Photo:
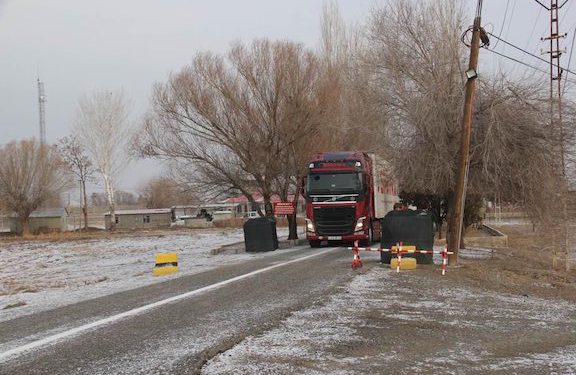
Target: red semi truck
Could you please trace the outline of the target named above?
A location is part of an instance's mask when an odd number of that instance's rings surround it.
[[[364,246],[380,238],[380,221],[393,207],[394,203],[398,202],[397,185],[393,178],[392,170],[389,165],[372,154],[357,152],[328,152],[315,154],[308,164],[308,170],[303,182],[303,190],[306,201],[306,235],[311,247],[319,247],[323,241],[351,242],[359,239]]]

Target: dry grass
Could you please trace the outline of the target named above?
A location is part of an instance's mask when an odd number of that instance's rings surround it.
[[[486,288],[528,296],[533,295],[548,298],[559,298],[576,301],[576,272],[567,272],[563,270],[553,268],[552,263],[553,257],[551,243],[553,243],[554,235],[548,231],[544,230],[533,231],[532,226],[528,225],[519,225],[515,226],[504,226],[497,228],[509,236],[509,249],[498,249],[498,256],[491,260],[483,260],[483,261],[460,259],[461,271],[451,275],[467,280]]]
[[[110,234],[102,230],[90,230],[86,231],[65,231],[67,232],[55,231],[36,234],[30,234],[22,236],[18,236],[14,235],[6,238],[8,240],[19,241],[23,240],[28,241],[63,241],[83,239],[90,239],[103,237],[103,234]]]
[[[24,236],[20,236],[12,234],[2,236],[0,242],[40,241],[56,242],[59,241],[69,241],[91,239],[108,238],[117,236],[122,237],[130,236],[149,235],[164,234],[167,232],[188,231],[196,231],[197,229],[181,227],[175,227],[173,228],[141,229],[122,229],[111,231],[99,229],[90,229],[87,231],[82,230],[61,232],[55,232],[36,234],[31,234]]]
[[[51,242],[80,240],[104,238],[119,236],[126,236],[149,235],[164,234],[167,232],[193,231],[211,230],[209,228],[189,228],[180,226],[170,228],[144,229],[117,229],[112,231],[95,228],[91,228],[87,231],[83,230],[69,231],[64,232],[56,231],[20,236],[13,234],[3,234],[0,238],[0,242],[39,241],[47,241]],[[231,218],[233,219],[220,220],[213,222],[214,228],[242,228],[246,220],[245,218]],[[277,218],[277,227],[287,227],[288,225],[286,218]],[[304,218],[297,218],[298,226],[304,225]]]
[[[213,222],[214,227],[219,228],[242,228],[244,223],[247,220],[243,218],[232,218],[230,219],[226,219],[222,220],[214,221]]]

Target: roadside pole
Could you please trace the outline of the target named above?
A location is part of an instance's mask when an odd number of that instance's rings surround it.
[[[451,224],[451,228],[447,242],[450,254],[448,260],[450,265],[457,265],[458,254],[463,226],[463,218],[468,174],[469,164],[469,155],[475,94],[478,62],[480,43],[481,15],[482,0],[479,0],[474,21],[470,51],[469,67],[466,73],[467,78],[462,129],[458,169],[457,182],[452,209],[453,209]]]

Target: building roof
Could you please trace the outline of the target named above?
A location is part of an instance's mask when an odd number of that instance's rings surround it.
[[[226,202],[224,203],[217,203],[200,205],[199,208],[215,209],[224,208],[234,208],[238,206],[239,206],[240,203],[234,202]]]
[[[68,215],[68,211],[64,208],[54,208],[52,209],[46,209],[36,210],[31,213],[29,217],[32,218],[53,218],[58,217],[56,218],[67,217]],[[13,213],[10,217],[18,217],[17,213]]]
[[[160,214],[171,213],[171,209],[169,208],[162,208],[160,209],[145,209],[123,210],[117,210],[115,211],[115,215],[141,215]],[[105,216],[111,216],[110,212],[106,212]]]
[[[170,208],[175,209],[188,209],[186,208],[196,209],[200,207],[202,205],[200,204],[197,204],[193,205],[175,205]]]

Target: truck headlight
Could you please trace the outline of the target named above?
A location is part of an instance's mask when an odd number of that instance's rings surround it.
[[[359,232],[364,230],[364,221],[366,218],[367,217],[362,217],[357,220],[356,225],[354,231],[355,232]]]
[[[315,228],[313,223],[312,220],[308,219],[305,219],[306,227],[306,231],[314,233],[315,232]]]

